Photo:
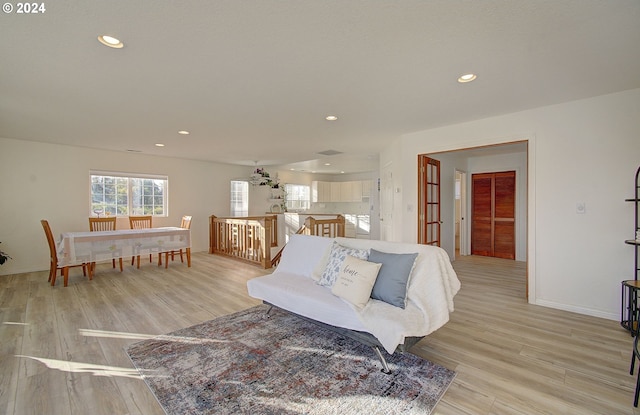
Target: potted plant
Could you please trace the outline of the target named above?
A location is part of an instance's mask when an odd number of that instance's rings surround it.
[[[6,253],[0,250],[0,265],[4,264],[7,260],[11,259],[11,257]]]

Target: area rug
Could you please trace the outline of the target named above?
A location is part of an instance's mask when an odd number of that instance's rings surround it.
[[[386,356],[392,374],[381,372],[382,366],[371,348],[284,311],[274,308],[267,314],[268,305],[261,305],[246,310],[130,345],[126,350],[131,360],[167,414],[365,414],[430,414],[455,377],[455,372],[408,353]]]

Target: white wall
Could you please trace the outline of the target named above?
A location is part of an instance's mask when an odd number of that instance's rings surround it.
[[[401,207],[394,210],[394,227],[402,230],[401,240],[415,242],[417,221],[414,213],[407,213],[409,204],[415,205],[417,184],[416,155],[513,141],[528,140],[528,261],[530,302],[617,320],[620,312],[620,280],[633,279],[633,249],[622,241],[633,237],[633,205],[623,200],[632,196],[635,175],[640,159],[640,89],[628,91],[449,126],[405,135],[380,156],[381,162],[389,160],[394,164],[395,180],[401,180],[403,189]],[[576,214],[576,202],[586,202],[586,214]]]
[[[194,252],[208,250],[208,217],[212,214],[219,216],[229,216],[230,179],[243,175],[246,168],[231,165],[167,158],[122,152],[105,151],[76,147],[0,138],[0,248],[14,258],[0,267],[0,275],[49,269],[49,251],[40,221],[47,218],[55,235],[65,231],[79,231],[88,230],[88,217],[90,213],[90,180],[89,173],[91,169],[137,173],[161,174],[169,176],[169,216],[165,218],[154,218],[154,226],[178,226],[182,216],[186,214],[192,215],[192,248]],[[118,228],[129,228],[128,219],[122,218],[118,220]]]

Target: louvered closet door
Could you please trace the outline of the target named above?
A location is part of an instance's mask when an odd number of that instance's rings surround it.
[[[515,171],[478,174],[472,175],[472,225],[471,242],[472,254],[511,259],[515,259]]]

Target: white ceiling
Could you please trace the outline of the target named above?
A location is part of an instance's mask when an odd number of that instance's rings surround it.
[[[249,165],[283,165],[325,172],[357,172],[377,164],[378,152],[393,139],[405,133],[640,87],[640,0],[475,0],[322,0],[204,0],[183,2],[154,0],[57,0],[44,2],[47,11],[37,14],[1,13],[0,18],[0,137],[57,143],[121,151],[133,150],[148,154]],[[109,49],[96,41],[99,34],[115,35],[126,44],[122,49]],[[474,71],[479,79],[464,85],[456,82],[458,75]],[[316,153],[327,150],[342,151],[341,156],[322,156]],[[338,115],[339,121],[324,121],[328,114]],[[188,137],[176,134],[182,128],[191,132]]]

